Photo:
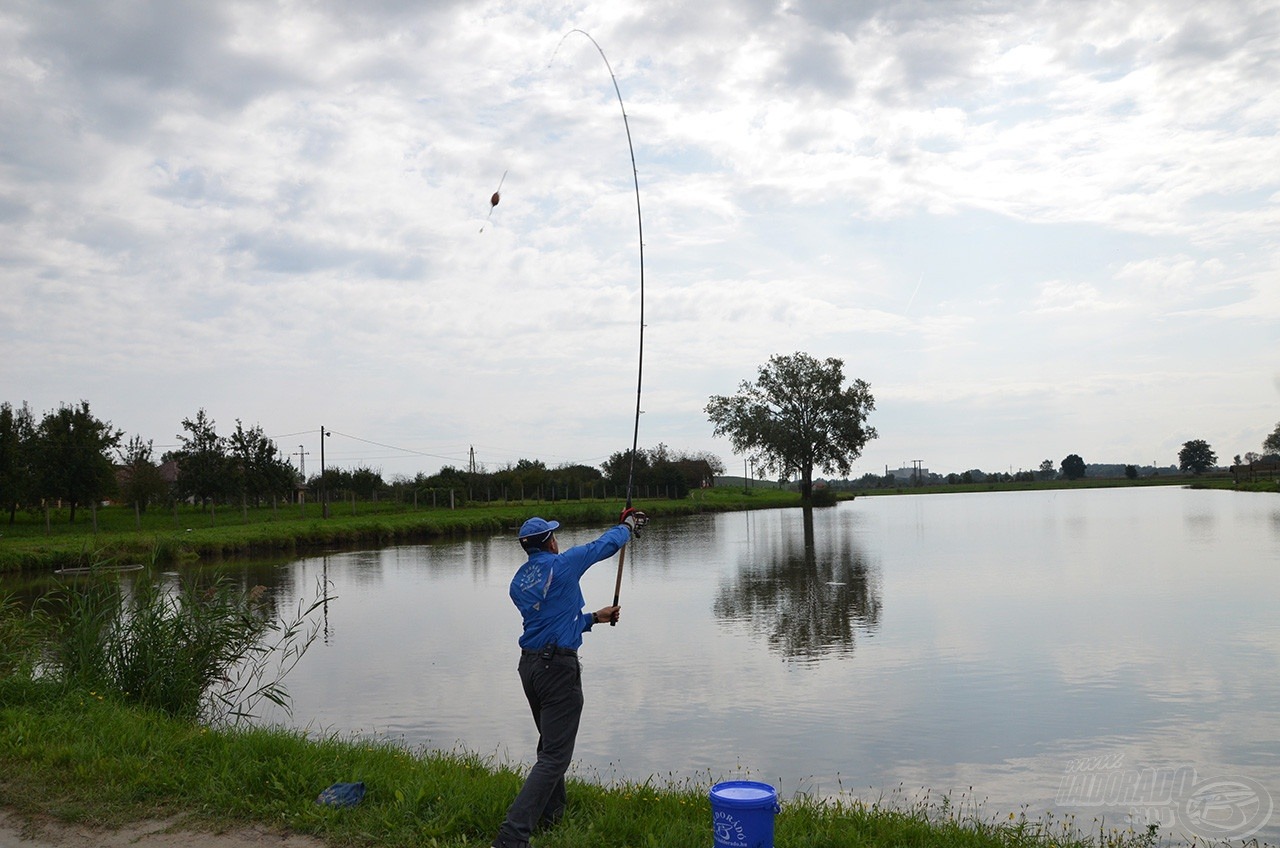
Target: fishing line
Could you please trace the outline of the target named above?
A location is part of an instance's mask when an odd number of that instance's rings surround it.
[[[634,474],[637,451],[643,376],[644,306],[644,245],[639,183],[634,150],[627,113],[616,76],[602,48],[590,34],[580,29],[573,29],[566,33],[559,42],[548,64],[549,68],[564,41],[573,33],[578,33],[590,40],[602,59],[610,75],[622,114],[629,150],[635,191],[639,246],[639,289],[640,299],[639,344],[636,389],[636,403],[632,446],[628,473],[625,506],[631,509],[633,501]],[[625,546],[619,550],[618,567],[613,606],[618,606],[622,578]],[[611,620],[611,626],[617,623]]]
[[[923,272],[922,270],[916,286],[911,295],[904,311],[904,315],[909,314],[911,307],[923,281]]]
[[[591,41],[604,62],[609,73],[622,114],[630,155],[636,202],[639,254],[639,291],[640,301],[639,344],[636,398],[633,439],[628,475],[626,495],[626,506],[631,508],[634,486],[634,473],[636,456],[638,449],[638,431],[641,412],[641,400],[643,376],[644,304],[644,245],[640,193],[634,148],[625,106],[616,77],[604,51],[590,34],[580,29],[573,29],[564,35],[553,54],[549,67],[565,40],[574,33],[581,34]]]

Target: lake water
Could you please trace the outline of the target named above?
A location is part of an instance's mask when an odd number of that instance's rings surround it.
[[[994,820],[1025,811],[1031,818],[1070,817],[1085,831],[1160,823],[1162,834],[1280,842],[1280,498],[1275,495],[1164,488],[870,497],[816,512],[808,529],[799,510],[774,510],[655,521],[627,553],[620,624],[586,633],[582,654],[586,701],[574,772],[593,781],[748,778],[773,783],[784,800],[797,792],[909,803],[927,793]],[[463,748],[509,762],[531,762],[537,738],[516,675],[520,618],[507,597],[508,580],[524,556],[513,538],[503,537],[312,557],[258,574],[287,605],[327,578],[335,596],[324,617],[324,635],[286,681],[295,703],[291,724],[314,731],[381,736],[412,747]],[[610,603],[617,559],[597,564],[582,582],[589,609]],[[596,532],[569,528],[560,533],[562,547],[592,539]]]

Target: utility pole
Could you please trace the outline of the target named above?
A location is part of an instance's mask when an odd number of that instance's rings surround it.
[[[305,449],[304,445],[300,444],[298,452],[292,455],[299,457],[299,466],[302,486],[297,490],[297,498],[303,516],[305,517],[305,502],[306,486],[305,463],[305,457],[308,453]]]
[[[473,492],[472,485],[476,479],[477,469],[474,446],[469,446],[469,468],[467,478],[467,492],[468,500],[472,500]]]
[[[320,442],[321,476],[320,481],[322,508],[322,517],[326,519],[329,517],[328,510],[327,486],[325,478],[325,437],[331,435],[322,425],[320,429]]]

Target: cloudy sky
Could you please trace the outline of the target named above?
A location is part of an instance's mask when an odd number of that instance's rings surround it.
[[[933,471],[1017,470],[1078,452],[1088,462],[1174,463],[1182,442],[1205,438],[1223,459],[1259,448],[1280,417],[1280,7],[1272,0],[865,2],[860,0],[560,2],[419,0],[240,2],[9,0],[0,7],[0,399],[42,412],[81,399],[120,429],[171,447],[184,419],[205,408],[225,435],[239,418],[316,463],[323,423],[329,463],[379,467],[387,477],[476,460],[492,470],[522,458],[595,464],[631,444],[641,297],[636,201],[625,127],[606,64],[580,27],[604,49],[621,89],[634,143],[644,229],[645,337],[640,445],[718,452],[732,471],[743,467],[703,414],[709,395],[731,393],[775,353],[836,357],[872,388],[879,439],[868,445],[854,475],[921,462]]]

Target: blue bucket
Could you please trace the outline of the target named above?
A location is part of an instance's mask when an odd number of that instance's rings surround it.
[[[774,848],[774,816],[779,810],[776,791],[768,784],[751,781],[728,781],[715,784],[710,791],[715,848]]]

